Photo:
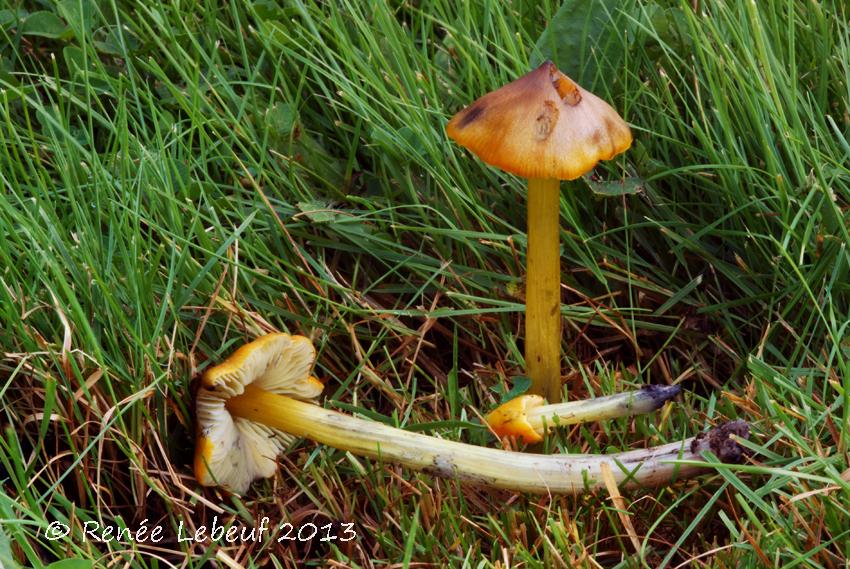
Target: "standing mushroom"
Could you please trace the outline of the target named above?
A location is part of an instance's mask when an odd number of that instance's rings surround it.
[[[607,103],[579,86],[563,73],[549,60],[532,72],[478,99],[453,117],[445,128],[449,137],[479,156],[484,162],[528,179],[528,237],[526,291],[525,356],[527,371],[532,381],[531,392],[542,395],[552,404],[561,401],[560,350],[561,333],[559,241],[560,181],[576,179],[589,171],[601,160],[610,159],[629,148],[633,139],[628,125]]]
[[[491,487],[538,493],[575,493],[603,487],[602,471],[607,465],[618,483],[625,482],[630,485],[656,485],[700,472],[701,452],[709,449],[723,461],[740,460],[741,450],[733,435],[746,438],[749,429],[743,421],[730,423],[697,437],[656,447],[607,455],[542,455],[505,451],[445,440],[388,426],[322,408],[308,401],[320,393],[322,384],[310,375],[315,352],[308,338],[272,333],[242,347],[223,363],[205,371],[196,401],[198,429],[195,463],[196,478],[203,486],[221,486],[243,494],[253,480],[273,475],[277,457],[293,436],[299,436],[362,456],[397,462],[405,466],[433,474]],[[647,409],[639,405],[620,408],[619,416]]]

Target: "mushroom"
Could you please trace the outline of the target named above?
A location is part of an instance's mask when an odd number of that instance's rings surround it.
[[[542,395],[552,404],[561,401],[560,356],[561,324],[560,299],[559,218],[560,205],[559,181],[576,179],[589,171],[601,160],[610,159],[629,148],[633,139],[629,127],[613,108],[559,71],[551,61],[546,61],[532,72],[480,98],[454,116],[446,127],[448,136],[480,157],[484,162],[528,179],[528,231],[525,342],[525,358],[528,373],[532,381],[531,393]]]
[[[638,390],[584,400],[546,405],[544,399],[538,395],[525,395],[517,397],[499,406],[484,418],[493,433],[500,437],[513,436],[527,443],[536,443],[542,441],[545,433],[553,427],[634,415],[647,413],[659,408],[667,401],[678,395],[681,391],[680,386],[650,385]]]
[[[742,458],[742,451],[734,437],[747,437],[748,428],[745,422],[733,422],[695,438],[651,448],[606,455],[538,455],[486,448],[407,431],[323,408],[311,402],[321,391],[321,384],[309,374],[316,354],[307,338],[272,333],[243,346],[223,363],[206,371],[197,398],[198,433],[195,464],[196,477],[203,486],[222,486],[236,493],[246,492],[252,480],[272,475],[277,456],[294,436],[305,438],[362,456],[394,462],[429,473],[491,487],[536,493],[577,493],[603,487],[602,469],[609,468],[617,482],[629,485],[656,485],[696,473],[703,467],[701,453],[709,449],[722,460]]]

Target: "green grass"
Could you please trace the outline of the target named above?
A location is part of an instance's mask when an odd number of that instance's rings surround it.
[[[719,567],[842,567],[850,562],[850,233],[850,13],[842,2],[745,1],[668,2],[660,0],[611,2],[592,44],[576,57],[574,36],[554,34],[534,46],[560,6],[553,2],[283,2],[108,2],[13,2],[0,8],[0,264],[0,567],[35,566],[70,557],[102,564],[202,567],[208,558],[225,554],[245,566],[379,566],[423,562],[456,566]],[[689,391],[675,406],[652,416],[572,428],[549,440],[553,451],[602,452],[679,440],[729,418],[751,422],[753,461],[662,489],[624,494],[642,548],[636,553],[608,495],[538,497],[475,489],[300,441],[281,461],[279,475],[239,498],[199,488],[192,475],[191,379],[246,340],[273,329],[309,335],[318,347],[317,374],[327,383],[323,404],[398,425],[422,425],[448,439],[495,444],[474,422],[522,375],[522,302],[525,231],[523,181],[488,167],[448,141],[443,129],[448,117],[478,96],[523,74],[555,46],[558,64],[612,103],[634,127],[635,145],[625,156],[596,170],[603,179],[636,178],[643,190],[637,195],[598,197],[583,183],[565,184],[562,192],[564,339],[569,399],[606,394],[653,382],[679,382]],[[243,547],[177,542],[177,526],[210,525],[214,516],[242,525],[267,515],[274,524],[354,522],[358,538],[346,543],[254,543]],[[84,523],[93,520],[130,527],[163,525],[166,539],[160,544],[85,540]],[[44,530],[53,521],[71,525],[71,536],[50,542]]]

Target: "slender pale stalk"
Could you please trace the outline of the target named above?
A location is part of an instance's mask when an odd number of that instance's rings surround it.
[[[551,403],[561,402],[560,348],[561,340],[560,284],[559,231],[560,183],[554,179],[528,179],[528,234],[526,292],[525,338],[525,356],[527,372],[531,380],[530,393],[542,395]]]
[[[527,412],[527,421],[530,427],[542,436],[547,430],[560,425],[569,425],[649,413],[659,408],[667,401],[678,395],[681,391],[680,386],[652,385],[636,391],[625,392],[612,395],[577,401],[545,405],[529,408]]]
[[[490,412],[485,419],[494,434],[500,437],[514,437],[527,443],[541,442],[547,431],[556,426],[567,425],[647,413],[659,408],[667,401],[679,394],[681,390],[679,386],[650,385],[639,390],[586,400],[547,405],[544,399],[539,395],[527,394],[512,399]]]
[[[675,477],[690,476],[701,469],[696,465],[675,464],[676,460],[699,461],[701,452],[709,449],[718,454],[721,445],[712,443],[717,437],[710,435],[652,448],[607,455],[539,455],[506,451],[449,441],[392,427],[332,411],[310,403],[271,393],[248,385],[243,394],[229,399],[225,407],[235,416],[257,422],[290,434],[303,437],[362,456],[400,463],[405,466],[432,474],[497,488],[537,493],[560,493],[573,494],[602,487],[601,464],[608,463],[616,481],[620,483],[626,480],[628,485],[653,485],[668,482]],[[722,440],[735,444],[726,434]],[[742,434],[740,428],[731,434]]]

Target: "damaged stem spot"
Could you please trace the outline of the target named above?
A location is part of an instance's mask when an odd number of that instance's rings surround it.
[[[722,462],[735,464],[743,462],[747,455],[747,449],[738,443],[735,439],[749,439],[749,425],[744,421],[739,419],[722,425],[705,433],[700,433],[693,441],[691,447],[692,452],[696,454],[707,445],[709,450],[717,456]]]

